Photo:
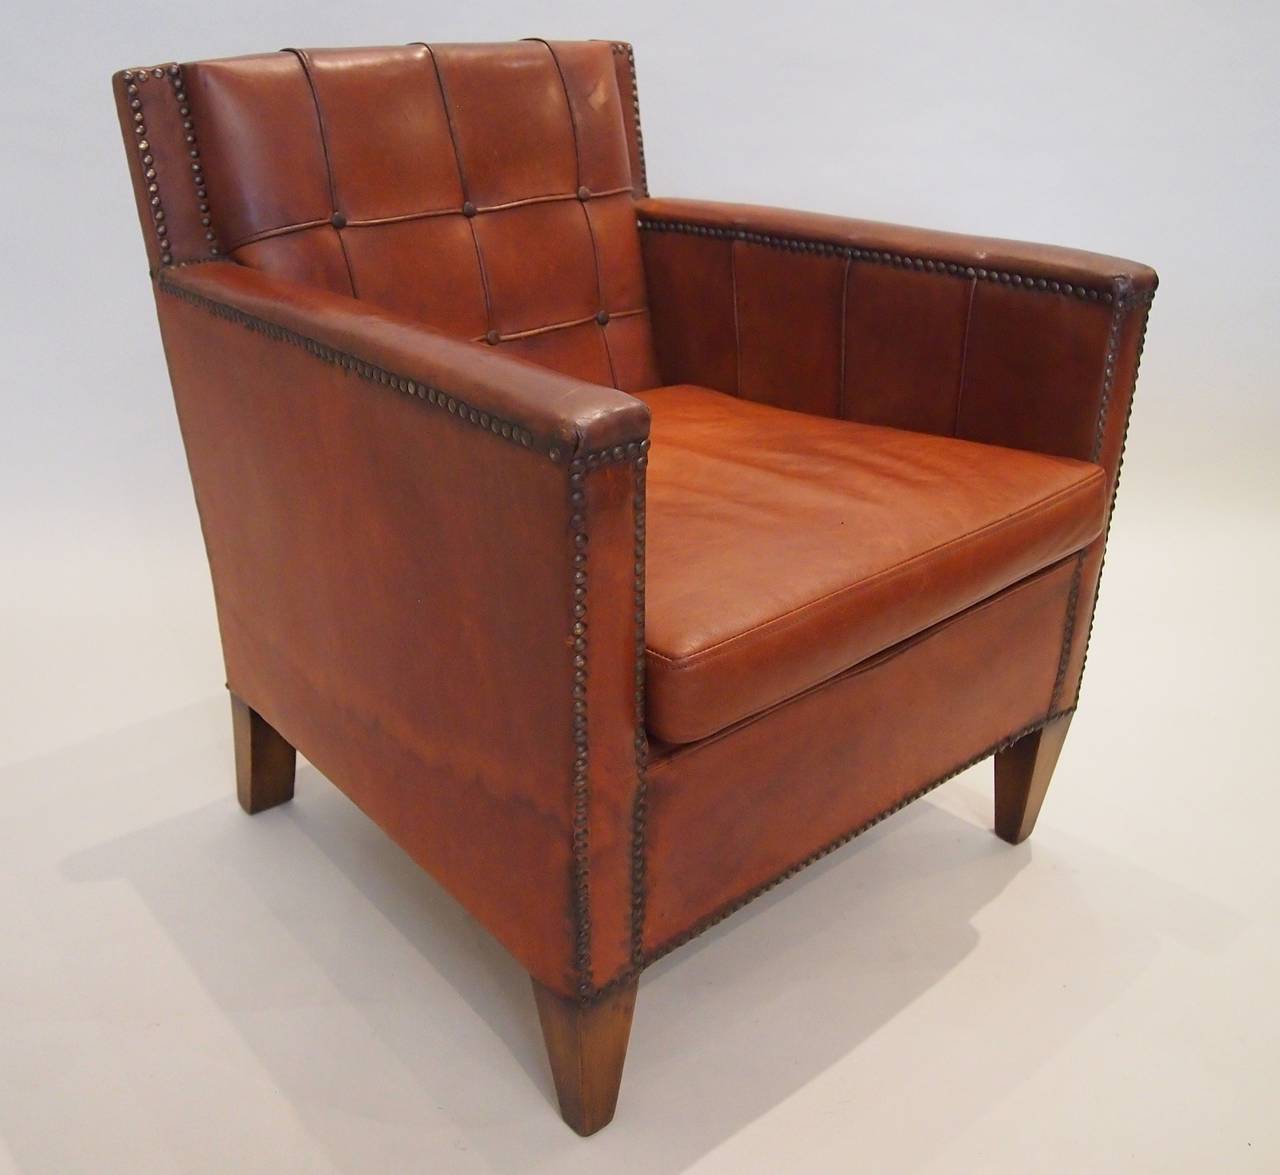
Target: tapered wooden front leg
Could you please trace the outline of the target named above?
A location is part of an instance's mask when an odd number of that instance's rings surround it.
[[[293,797],[296,756],[295,748],[289,743],[255,711],[235,695],[231,694],[237,792],[239,803],[246,813],[253,814],[289,801]]]
[[[1034,827],[1069,728],[1072,717],[1068,714],[1023,737],[995,756],[995,831],[1001,838],[1013,844],[1021,843],[1030,835]]]
[[[620,986],[592,1005],[584,1006],[563,997],[533,979],[533,987],[562,1117],[581,1136],[591,1135],[609,1123],[614,1115],[630,1032],[637,989],[636,981]]]

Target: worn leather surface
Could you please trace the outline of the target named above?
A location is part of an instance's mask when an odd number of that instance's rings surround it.
[[[530,41],[501,45],[415,45],[370,49],[296,50],[183,66],[215,220],[226,251],[251,267],[360,298],[464,338],[494,340],[499,348],[591,381],[631,389],[656,383],[635,218],[627,124],[630,106],[619,93],[613,46],[606,42],[561,43]]]
[[[925,629],[1085,546],[1101,532],[1107,504],[1103,469],[1084,462],[791,412],[686,385],[640,393],[652,412],[653,449],[648,472],[647,601],[646,626],[649,729],[663,742],[689,743],[776,704]]]
[[[1092,254],[808,214],[647,196],[633,57],[625,44],[528,43],[302,51],[122,71],[113,84],[215,590],[229,685],[452,891],[539,981],[562,995],[589,996],[817,850],[983,750],[1076,701],[1154,273],[1145,266]]]
[[[571,894],[573,545],[569,518],[579,510],[589,526],[591,603],[588,693],[593,966],[606,979],[628,962],[631,816],[636,777],[634,749],[633,480],[627,464],[611,464],[590,473],[584,503],[570,505],[567,456],[553,463],[547,450],[575,437],[580,448],[638,441],[647,433],[647,407],[616,389],[587,389],[568,378],[396,319],[358,302],[223,263],[165,271],[156,300],[213,577],[229,686],[287,738],[465,904],[539,980],[569,995],[577,992]],[[184,293],[250,315],[371,363],[532,430],[528,447],[446,407],[324,360],[308,347],[219,316]]]
[[[658,759],[648,772],[645,948],[659,952],[863,824],[1044,716],[1061,644],[1061,620],[1071,581],[1070,559],[761,716]]]

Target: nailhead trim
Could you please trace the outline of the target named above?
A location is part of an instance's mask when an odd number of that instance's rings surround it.
[[[647,772],[648,750],[646,702],[645,626],[646,614],[646,476],[647,458],[643,447],[634,464],[633,510],[635,526],[634,565],[634,610],[635,632],[634,661],[634,700],[636,787],[633,803],[632,826],[632,878],[631,901],[632,938],[631,953],[633,965],[639,965],[643,957],[643,938],[646,892],[646,870]]]
[[[594,991],[586,1002],[593,1003],[605,997],[616,988],[632,981],[641,971],[731,916],[762,895],[848,843],[896,813],[958,775],[1050,723],[1074,713],[1076,707],[1070,707],[1038,720],[1008,735],[876,815],[861,825],[827,843],[798,862],[724,905],[689,928],[647,952],[642,951],[631,967]]]
[[[160,80],[168,77],[180,115],[194,182],[197,205],[210,257],[218,257],[221,251],[212,225],[203,170],[181,68],[176,64],[123,71],[122,79],[125,83],[129,109],[133,112],[134,127],[138,140],[137,145],[142,154],[143,177],[149,194],[156,234],[161,252],[161,265],[172,265],[174,261],[158,185],[154,158],[145,125],[140,86],[153,79]]]
[[[339,350],[293,330],[255,317],[242,311],[171,283],[161,273],[157,278],[157,287],[163,293],[177,297],[217,317],[243,326],[276,341],[287,342],[322,360],[373,383],[383,385],[425,402],[471,425],[524,448],[535,449],[535,438],[531,432],[517,424],[491,414],[428,384],[394,373],[354,355]],[[546,454],[554,461],[560,460],[560,450],[553,445]]]
[[[1099,565],[1098,578],[1099,586],[1104,569],[1108,541],[1119,489],[1139,370],[1144,348],[1151,304],[1155,291],[1147,291],[1141,296],[1135,296],[1130,303],[1135,307],[1142,308],[1144,314],[1136,348],[1134,367],[1134,376],[1127,407],[1110,507],[1108,513],[1107,527],[1103,537],[1103,551]],[[1077,687],[1077,698],[1087,662],[1100,592],[1100,585],[1094,596]]]
[[[640,169],[639,186],[643,195],[648,196],[647,172],[638,94],[638,85],[633,47],[627,43],[613,43],[612,48],[615,55],[626,56],[630,74],[632,115],[636,138],[638,159]]]
[[[1154,294],[1154,290],[1137,293],[1127,289],[1120,289],[1117,294],[1109,328],[1102,386],[1094,442],[1090,458],[1095,464],[1099,461],[1104,440],[1112,395],[1121,333],[1126,316],[1136,308],[1148,313]],[[1051,714],[1060,704],[1078,620],[1077,613],[1085,556],[1083,550],[1076,558],[1069,594],[1060,655],[1048,709]],[[1114,509],[1123,457],[1124,439],[1117,468],[1117,474],[1107,518],[1107,531],[1109,535],[1111,513]],[[1091,613],[1089,634],[1086,638],[1086,657],[1096,606],[1097,591]],[[1146,322],[1145,316],[1136,360],[1140,362],[1142,341],[1145,336]],[[1127,413],[1124,435],[1127,439],[1128,417]],[[1128,413],[1133,409],[1131,395]],[[1133,382],[1136,386],[1137,363]],[[1099,567],[1099,583],[1102,570],[1101,561]]]
[[[640,217],[637,222],[639,230],[677,233],[721,239],[737,240],[789,251],[836,257],[938,274],[988,281],[1026,290],[1072,296],[1080,299],[1112,304],[1112,291],[1002,270],[964,265],[939,259],[836,244],[820,240],[779,236],[737,229],[729,229],[685,222]]]
[[[592,988],[590,937],[589,866],[589,797],[588,778],[589,754],[587,700],[588,646],[587,630],[588,540],[585,517],[585,473],[588,466],[586,459],[577,459],[570,463],[568,477],[572,565],[571,582],[574,601],[569,635],[573,654],[572,714],[573,748],[571,844],[575,936],[574,965],[580,999],[589,996]]]
[[[153,156],[143,113],[140,87],[153,77],[162,78],[165,71],[160,67],[125,70],[122,76],[133,121],[137,147],[140,152],[144,183],[153,217],[153,226],[160,252],[160,263],[167,265],[172,263],[173,259],[168,238],[168,232]]]
[[[637,770],[637,808],[643,817],[643,773],[647,750],[644,722],[643,664],[644,654],[643,544],[644,540],[644,474],[650,442],[646,439],[583,454],[571,461],[568,467],[569,526],[571,541],[571,622],[569,631],[573,670],[571,694],[573,745],[571,840],[574,931],[574,965],[578,999],[586,1002],[594,997],[591,956],[589,833],[590,822],[588,705],[589,641],[588,591],[590,575],[585,486],[587,474],[593,469],[626,461],[632,462],[635,481],[635,602],[636,636],[635,747]],[[636,906],[635,838],[633,809],[633,935]]]

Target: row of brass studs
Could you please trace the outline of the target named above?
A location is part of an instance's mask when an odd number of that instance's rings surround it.
[[[1112,292],[1056,280],[923,257],[914,257],[887,251],[840,245],[822,241],[788,237],[674,221],[640,218],[637,225],[642,230],[668,232],[735,240],[787,250],[868,262],[924,272],[950,275],[998,283],[1029,290],[1055,293],[1110,304],[1113,300]]]
[[[633,511],[635,532],[634,555],[634,622],[635,626],[634,665],[634,705],[636,778],[632,821],[631,956],[633,965],[639,965],[643,955],[643,934],[646,890],[645,864],[648,742],[646,732],[645,595],[646,503],[646,474],[647,458],[642,448],[634,463]]]
[[[219,256],[220,250],[212,225],[207,196],[207,183],[199,153],[183,77],[179,65],[169,65],[168,71],[179,110],[193,178],[200,220],[210,257]]]
[[[587,466],[585,460],[576,459],[569,466],[569,495],[573,598],[570,640],[573,655],[572,704],[573,762],[571,784],[572,806],[571,826],[572,870],[575,934],[574,964],[579,996],[585,998],[591,991],[589,884],[589,836],[587,673],[587,631],[588,537],[586,527],[585,473]]]
[[[1090,459],[1096,463],[1100,452],[1117,360],[1121,326],[1127,309],[1122,293],[1115,301],[1109,326],[1094,443]],[[1058,706],[1065,681],[1077,619],[1076,615],[1083,573],[1085,555],[1083,551],[1076,557],[1067,601],[1061,648],[1047,712],[1052,713]]]
[[[480,429],[525,448],[534,448],[534,435],[528,430],[482,410],[425,383],[395,374],[381,367],[282,326],[257,318],[242,311],[171,283],[162,276],[158,280],[158,288],[164,293],[176,296],[222,319],[236,323],[274,340],[289,343],[322,360],[371,382],[385,386],[424,401]]]
[[[612,47],[615,54],[622,55],[627,58],[630,75],[632,116],[635,132],[640,173],[637,178],[642,194],[648,195],[647,175],[638,92],[638,84],[633,47],[628,43],[614,43]]]
[[[1134,399],[1138,373],[1144,348],[1151,300],[1154,292],[1149,290],[1143,298],[1134,298],[1134,305],[1145,306],[1145,310],[1137,342],[1134,365],[1134,381],[1131,388],[1121,440],[1121,445],[1103,540],[1103,549],[1098,571],[1099,586],[1105,565],[1105,559],[1111,523],[1117,499]],[[1082,658],[1080,676],[1082,680],[1088,656],[1101,587],[1095,593]]]
[[[1049,715],[1011,734],[917,790],[856,828],[834,839],[762,884],[726,904],[689,928],[642,955],[639,964],[595,994],[593,998],[599,998],[615,985],[628,981],[642,968],[650,965],[734,914],[756,899],[856,838],[912,803],[958,775],[1051,722],[1074,712],[1074,707]]]
[[[573,751],[571,803],[572,884],[575,928],[574,965],[579,1000],[588,1000],[594,996],[591,966],[589,872],[589,750],[587,694],[588,686],[588,632],[589,538],[586,525],[586,476],[591,469],[627,461],[633,462],[636,479],[636,642],[637,678],[635,715],[637,764],[642,773],[645,752],[643,697],[643,474],[650,442],[646,439],[581,455],[569,463],[569,523],[572,557],[572,617],[569,634],[573,672],[571,692]]]
[[[128,103],[132,118],[137,147],[141,155],[144,182],[153,219],[153,228],[157,238],[163,264],[171,264],[173,259],[168,238],[168,229],[160,195],[155,161],[144,120],[140,87],[151,78],[162,79],[165,72],[160,66],[150,70],[146,69],[126,70],[123,75]]]
[[[198,209],[210,255],[216,257],[220,252],[212,225],[207,196],[207,191],[183,79],[179,65],[171,64],[166,67],[143,68],[125,71],[123,77],[132,118],[155,230],[161,252],[161,263],[168,266],[174,262],[165,212],[160,199],[155,159],[145,126],[140,87],[150,80],[162,80],[167,77],[171,83],[174,97],[178,105],[194,182]]]

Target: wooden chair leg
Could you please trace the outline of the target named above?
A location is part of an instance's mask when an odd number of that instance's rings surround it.
[[[1069,728],[1072,717],[1068,714],[1023,737],[995,756],[995,832],[1011,844],[1021,843],[1030,835],[1034,827]]]
[[[238,801],[246,813],[253,814],[289,801],[293,797],[296,756],[295,748],[291,745],[255,711],[235,695],[231,693],[231,701]]]
[[[533,989],[562,1116],[571,1128],[584,1137],[593,1134],[609,1123],[614,1115],[629,1037],[637,989],[637,981],[618,987],[593,1005],[585,1006],[563,997],[533,979]]]

